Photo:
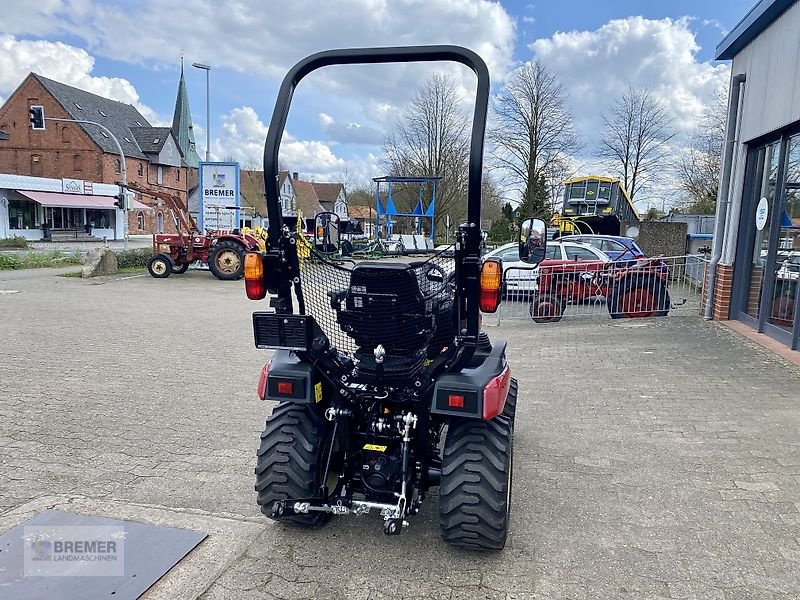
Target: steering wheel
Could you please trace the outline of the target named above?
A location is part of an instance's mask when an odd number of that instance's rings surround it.
[[[422,287],[421,291],[422,295],[425,300],[430,300],[444,292],[450,281],[453,274],[449,274],[438,264],[431,262],[422,268],[422,275],[426,283]]]

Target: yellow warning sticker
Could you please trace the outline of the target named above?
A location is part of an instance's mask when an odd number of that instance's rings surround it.
[[[321,402],[322,398],[322,386],[321,382],[319,382],[315,384],[315,402],[317,403]]]
[[[387,448],[387,446],[383,445],[369,444],[365,444],[363,448],[364,450],[368,450],[380,452],[384,452]]]

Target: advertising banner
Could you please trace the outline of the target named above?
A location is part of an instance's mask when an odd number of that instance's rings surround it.
[[[239,163],[233,162],[199,162],[199,190],[198,225],[201,231],[210,230],[229,230],[239,228],[240,218],[240,172]]]

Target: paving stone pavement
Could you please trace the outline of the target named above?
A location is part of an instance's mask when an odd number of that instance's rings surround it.
[[[253,540],[250,544],[220,544],[205,551],[219,575],[202,593],[202,598],[348,598],[543,599],[670,598],[714,600],[800,598],[800,372],[721,326],[694,318],[625,321],[597,320],[538,325],[525,321],[506,322],[489,330],[493,338],[509,340],[509,359],[521,385],[516,427],[512,532],[505,552],[480,556],[451,549],[439,539],[434,493],[401,537],[384,537],[378,517],[343,518],[316,532],[297,530],[266,522],[256,509],[252,487],[257,438],[271,406],[255,399],[255,383],[266,354],[252,348],[250,313],[259,305],[245,300],[241,283],[216,282],[208,273],[192,272],[165,280],[120,276],[88,281],[57,276],[50,269],[32,273],[0,273],[0,290],[18,290],[17,294],[0,294],[0,528],[7,529],[22,512],[44,505],[75,506],[73,510],[151,519],[202,528],[212,521],[246,524]],[[169,574],[169,597],[194,597],[199,592]],[[220,526],[210,536],[237,535]]]

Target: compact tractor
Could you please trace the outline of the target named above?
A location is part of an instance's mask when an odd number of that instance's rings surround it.
[[[506,342],[492,341],[481,327],[481,312],[495,312],[500,301],[502,266],[499,260],[481,261],[481,185],[484,139],[490,79],[484,61],[472,51],[453,46],[331,50],[313,55],[295,65],[283,80],[267,135],[264,162],[269,233],[265,252],[249,252],[245,258],[245,289],[250,300],[269,298],[269,309],[253,313],[255,346],[276,351],[262,371],[258,388],[260,398],[276,401],[260,440],[255,469],[256,500],[266,517],[297,526],[314,527],[347,515],[380,514],[385,534],[399,535],[424,502],[431,488],[438,487],[438,514],[443,540],[461,548],[497,551],[504,547],[509,529],[514,425],[518,388],[506,356]],[[307,256],[299,256],[297,239],[283,222],[277,181],[279,148],[295,86],[309,73],[328,65],[410,62],[418,61],[454,61],[472,68],[478,79],[470,148],[466,221],[458,228],[453,249],[415,262],[392,259],[358,262],[332,261],[329,251],[340,243],[330,214],[317,215],[316,239]],[[522,224],[520,251],[523,261],[535,264],[545,256],[546,226],[542,220],[529,219]]]
[[[156,278],[165,278],[172,274],[181,274],[186,272],[191,264],[197,261],[207,265],[214,276],[221,280],[231,280],[240,279],[243,275],[245,252],[252,250],[257,250],[263,246],[263,241],[253,235],[241,232],[237,229],[229,230],[211,230],[201,233],[183,201],[180,197],[163,191],[155,191],[140,187],[135,184],[127,184],[129,189],[159,201],[169,209],[176,225],[177,233],[158,233],[153,236],[153,255],[150,259],[147,266],[149,273]]]

